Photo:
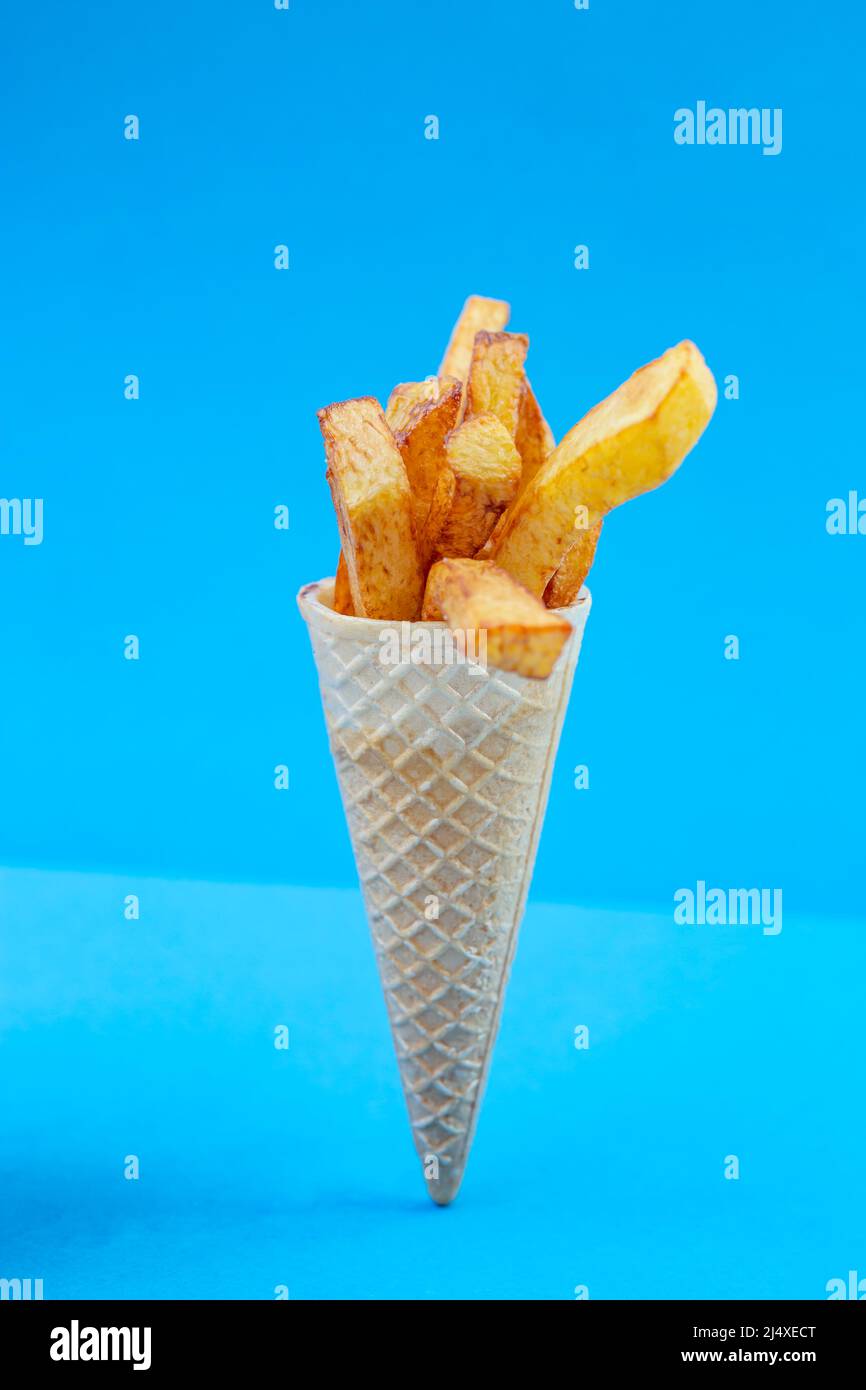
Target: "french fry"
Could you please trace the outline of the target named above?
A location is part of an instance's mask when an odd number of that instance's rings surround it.
[[[436,557],[472,557],[485,542],[501,514],[517,494],[521,471],[520,457],[511,437],[494,414],[481,414],[472,417],[450,433],[445,443],[445,468],[454,480],[454,487],[450,491],[450,506],[446,513],[440,496],[438,505],[442,523],[435,532],[432,518],[428,519],[427,531]],[[443,476],[440,493],[448,486]]]
[[[717,397],[715,381],[698,349],[688,340],[667,351],[662,357],[642,368],[573,427],[548,458],[510,511],[490,557],[534,594],[540,596],[572,545],[576,518],[589,527],[616,506],[660,485],[675,471],[701,435],[713,413]]]
[[[385,416],[392,431],[395,435],[409,428],[414,412],[428,402],[434,402],[454,384],[455,378],[431,376],[422,381],[401,383],[394,387],[389,397],[385,412]]]
[[[452,629],[462,634],[468,648],[471,640],[477,662],[532,678],[543,679],[549,675],[571,631],[569,622],[550,611],[504,572],[488,562],[471,559],[446,558],[433,565],[429,571],[422,612],[422,620],[443,621]]]
[[[554,436],[541,410],[537,399],[528,380],[525,380],[525,387],[520,403],[515,441],[522,460],[522,470],[519,493],[524,491],[555,446]]]
[[[417,527],[422,527],[428,515],[436,482],[445,463],[445,439],[456,423],[461,403],[461,383],[453,379],[443,379],[443,388],[437,398],[423,401],[408,411],[406,427],[394,434],[403,459],[413,494]]]
[[[495,549],[498,539],[505,527],[511,508],[509,507],[502,513],[486,541],[475,554],[475,558],[480,559],[490,559]]]
[[[475,337],[478,332],[485,330],[495,332],[505,328],[510,314],[510,305],[506,302],[473,295],[468,297],[454,328],[440,367],[440,375],[451,375],[465,383],[468,376]]]
[[[335,579],[333,607],[336,612],[350,616],[354,615],[354,609],[349,582],[348,571],[344,554],[341,549]]]
[[[568,551],[544,590],[544,602],[548,608],[560,608],[569,607],[575,602],[593,564],[603,522],[600,518],[596,523],[577,532],[577,538]]]
[[[327,455],[327,477],[336,511],[354,611],[357,616],[410,621],[418,617],[423,596],[424,576],[417,546],[412,495],[403,460],[378,401],[369,397],[334,404],[318,412]]]
[[[452,508],[457,486],[454,474],[449,467],[445,466],[440,471],[427,515],[421,530],[419,544],[423,569],[428,569],[435,553],[437,540],[445,525]]]
[[[527,378],[521,399],[515,442],[521,457],[521,476],[517,497],[521,495],[555,445],[555,440]],[[507,522],[510,507],[503,512],[483,546],[477,552],[477,558],[491,558],[499,538]]]
[[[513,439],[517,431],[519,412],[525,385],[524,364],[529,343],[528,337],[524,334],[482,331],[476,334],[466,387],[465,418],[484,413],[495,414]]]

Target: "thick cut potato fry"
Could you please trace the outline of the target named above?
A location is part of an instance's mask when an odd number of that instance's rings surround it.
[[[430,567],[421,617],[426,620],[443,621],[452,629],[464,634],[468,649],[471,642],[477,662],[529,677],[543,679],[549,675],[571,631],[571,626],[565,619],[548,611],[541,602],[495,566],[485,561],[446,558]]]
[[[717,394],[715,381],[696,345],[686,341],[667,351],[662,357],[641,369],[572,428],[549,457],[511,509],[490,557],[533,593],[540,596],[573,542],[575,519],[580,515],[584,525],[591,525],[616,506],[660,485],[674,472],[701,435],[715,409]]]
[[[547,608],[561,608],[570,606],[575,602],[593,564],[603,522],[600,518],[596,523],[576,533],[577,538],[566,554],[544,591],[544,600]]]
[[[475,554],[475,558],[480,559],[490,559],[495,549],[499,537],[502,533],[510,513],[511,507],[508,507],[499,518],[485,543],[479,549]]]
[[[472,557],[484,543],[504,510],[517,494],[521,471],[520,456],[508,432],[493,414],[480,414],[467,420],[450,434],[445,442],[445,468],[454,480],[449,509],[445,513],[440,501],[441,526],[434,534],[432,517],[428,527],[435,557]]]
[[[385,411],[386,418],[391,429],[395,436],[411,427],[412,422],[418,411],[428,403],[437,401],[456,384],[460,384],[457,378],[452,376],[430,376],[423,381],[401,383],[394,387],[390,395]]]
[[[431,376],[420,382],[407,382],[396,385],[391,392],[385,410],[386,419],[394,435],[407,426],[409,415],[417,405],[436,400],[439,392],[439,382],[437,377]]]
[[[426,520],[437,481],[445,462],[445,443],[447,435],[455,426],[460,408],[462,387],[458,381],[450,379],[437,398],[424,401],[411,409],[408,415],[406,428],[394,434],[405,465],[413,495],[417,525],[421,528]]]
[[[354,608],[352,599],[345,556],[341,549],[335,579],[333,607],[335,611],[344,615],[354,615]]]
[[[537,399],[527,378],[520,403],[515,441],[522,460],[522,471],[519,494],[525,490],[555,446],[554,436],[542,413]]]
[[[436,481],[444,464],[444,439],[456,423],[461,403],[461,383],[454,377],[432,377],[422,382],[403,383],[394,388],[389,399],[386,415],[406,466],[412,492],[419,551]],[[348,615],[354,614],[345,558],[341,551],[335,582],[334,606],[336,611]],[[425,570],[429,565],[429,554],[423,566]],[[403,423],[403,429],[396,428],[399,421]]]
[[[425,521],[421,529],[419,546],[422,560],[422,566],[427,570],[436,552],[436,542],[445,525],[452,508],[457,486],[454,473],[445,465],[440,471]]]
[[[551,429],[543,415],[528,379],[526,379],[518,416],[518,422],[515,442],[521,457],[521,476],[517,497],[521,495],[555,446],[555,440]],[[477,551],[477,558],[490,558],[494,552],[498,540],[508,520],[510,507],[503,512],[483,546]]]
[[[467,419],[477,414],[488,413],[496,415],[513,439],[517,431],[519,412],[525,384],[524,365],[529,342],[525,334],[483,331],[476,334],[466,389],[465,415]]]
[[[475,337],[479,331],[499,331],[505,328],[510,314],[510,305],[506,302],[473,295],[468,297],[454,328],[440,368],[440,375],[452,375],[465,383],[468,376]]]
[[[354,611],[357,616],[410,621],[418,617],[425,582],[416,539],[412,494],[402,458],[379,403],[370,397],[337,403],[317,412],[327,452],[327,475],[337,516]]]

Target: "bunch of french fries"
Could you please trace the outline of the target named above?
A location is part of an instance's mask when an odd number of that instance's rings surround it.
[[[463,632],[484,630],[488,664],[533,678],[548,676],[572,628],[562,611],[575,603],[594,559],[604,516],[615,507],[663,483],[678,467],[710,421],[718,397],[714,379],[696,345],[685,340],[640,370],[580,420],[557,445],[525,373],[528,336],[506,331],[511,307],[503,301],[471,295],[457,321],[437,376],[395,386],[384,411],[372,396],[332,404],[318,413],[327,455],[327,472],[342,544],[335,582],[333,606],[340,614],[385,620],[440,621]]]

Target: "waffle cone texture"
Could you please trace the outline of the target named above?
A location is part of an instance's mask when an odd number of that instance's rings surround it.
[[[560,732],[591,599],[586,589],[566,614],[574,630],[548,680],[533,680],[493,669],[481,672],[466,664],[384,664],[382,634],[400,632],[400,624],[343,616],[332,611],[333,580],[302,588],[297,600],[311,636],[330,744],[353,847],[416,1148],[430,1196],[438,1205],[450,1203],[459,1188],[475,1129],[539,839]],[[405,636],[442,624],[402,624]]]

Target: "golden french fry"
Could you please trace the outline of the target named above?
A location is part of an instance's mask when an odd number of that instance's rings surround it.
[[[348,571],[344,554],[341,549],[335,579],[333,607],[336,612],[350,616],[354,614],[354,609],[349,582]]]
[[[490,559],[495,549],[497,541],[503,530],[507,520],[511,507],[507,507],[497,521],[485,543],[476,551],[475,558],[480,559]]]
[[[433,493],[429,509],[420,533],[419,545],[423,567],[427,570],[435,554],[438,538],[446,523],[452,507],[457,487],[455,476],[449,467],[444,466],[440,471]]]
[[[437,480],[445,462],[445,439],[455,426],[460,408],[462,388],[458,380],[448,379],[438,397],[418,403],[409,411],[405,429],[395,432],[395,438],[403,459],[414,498],[417,528],[423,527],[427,517]]]
[[[525,379],[524,391],[521,397],[515,441],[521,457],[521,477],[516,497],[521,495],[555,445],[553,433],[542,413],[529,381]],[[494,552],[498,539],[505,527],[513,502],[499,518],[485,543],[476,553],[477,558],[490,558]]]
[[[462,634],[469,650],[473,650],[477,662],[532,678],[543,679],[549,675],[571,630],[569,622],[549,610],[504,572],[488,562],[471,559],[445,558],[432,566],[429,572],[422,611],[422,620],[443,621],[452,629]]]
[[[642,368],[573,427],[549,457],[510,510],[490,557],[533,593],[540,596],[572,545],[576,520],[590,526],[616,506],[660,485],[674,472],[697,441],[714,412],[717,396],[716,383],[697,347],[688,340],[667,351],[662,357]]]
[[[520,407],[525,385],[524,364],[529,343],[528,337],[524,334],[482,331],[476,334],[466,389],[465,418],[484,413],[495,414],[513,439],[516,434]]]
[[[431,376],[420,382],[407,382],[396,385],[391,392],[385,410],[385,416],[394,435],[407,427],[409,418],[415,407],[429,401],[434,401],[438,398],[440,387],[439,379],[435,376]]]
[[[600,518],[596,523],[577,532],[577,539],[568,551],[544,590],[544,602],[548,608],[558,608],[569,607],[575,602],[592,566],[603,522]]]
[[[440,497],[439,510],[442,521],[436,534],[428,521],[428,530],[436,557],[473,557],[486,540],[501,514],[517,494],[521,471],[520,457],[510,435],[494,415],[482,414],[471,417],[450,433],[445,442],[445,468],[453,479],[454,485],[450,493],[450,506],[445,513]],[[441,492],[447,486],[443,477]]]
[[[478,332],[485,330],[495,332],[505,328],[510,314],[510,305],[506,302],[473,295],[468,297],[454,328],[440,368],[440,375],[452,375],[465,383],[468,376],[475,337]]]
[[[520,403],[515,441],[522,460],[522,470],[519,493],[523,492],[555,446],[554,436],[542,413],[537,399],[527,378]]]
[[[378,401],[369,397],[334,404],[318,412],[327,458],[327,477],[336,511],[354,611],[360,617],[413,621],[419,614],[425,581],[415,534],[413,501],[405,465]]]

